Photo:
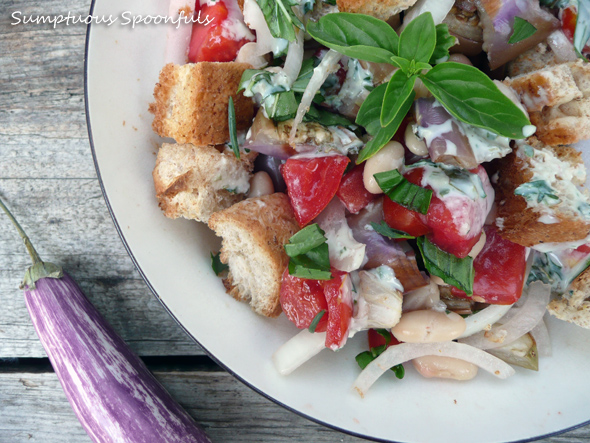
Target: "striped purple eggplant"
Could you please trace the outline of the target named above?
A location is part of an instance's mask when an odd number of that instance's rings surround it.
[[[96,442],[183,442],[210,442],[206,434],[158,382],[140,359],[115,332],[89,301],[72,278],[55,265],[42,262],[23,230],[0,199],[0,204],[18,230],[33,261],[33,266],[27,270],[22,287],[25,292],[25,301],[37,333],[59,379],[67,397],[79,420],[91,439]]]

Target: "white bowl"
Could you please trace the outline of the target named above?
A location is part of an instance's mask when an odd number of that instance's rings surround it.
[[[584,424],[590,419],[588,400],[590,396],[590,332],[550,318],[548,324],[554,348],[553,357],[541,359],[539,373],[518,369],[516,375],[503,382],[482,371],[470,383],[421,378],[408,364],[405,378],[399,381],[390,374],[379,380],[363,400],[349,389],[359,371],[354,356],[366,348],[365,337],[357,336],[341,351],[334,353],[326,350],[291,375],[284,378],[276,373],[271,362],[273,352],[298,331],[282,316],[277,319],[265,319],[254,314],[246,304],[237,302],[226,294],[220,281],[211,270],[209,253],[219,249],[220,241],[202,224],[184,220],[170,220],[163,216],[155,200],[151,174],[160,140],[151,130],[152,117],[147,110],[163,61],[167,25],[123,24],[130,17],[167,14],[167,2],[156,0],[94,0],[92,15],[118,17],[113,25],[91,24],[87,43],[86,98],[88,126],[97,170],[113,220],[130,255],[149,287],[183,328],[221,365],[253,389],[291,410],[315,421],[354,435],[385,441],[421,442],[488,442],[523,441],[550,435]]]

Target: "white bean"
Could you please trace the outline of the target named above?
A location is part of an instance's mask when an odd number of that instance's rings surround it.
[[[421,156],[428,155],[428,149],[425,142],[417,137],[414,132],[411,124],[408,124],[405,131],[404,136],[405,143],[407,147],[410,151],[416,155]]]
[[[472,248],[468,254],[469,257],[475,258],[480,253],[484,246],[486,241],[486,235],[484,231],[482,231],[480,238],[478,241]]]
[[[440,356],[425,356],[411,360],[415,368],[422,376],[429,378],[433,377],[460,380],[469,380],[475,377],[478,371],[478,367],[470,362],[450,357]]]
[[[420,78],[415,79],[414,87],[414,91],[416,95],[415,97],[416,99],[421,98],[426,98],[431,96],[430,92],[426,87]]]
[[[384,193],[375,180],[374,175],[378,173],[397,169],[402,166],[404,158],[404,147],[398,142],[390,141],[376,154],[367,160],[365,166],[363,174],[363,180],[365,188],[371,193],[376,194]]]
[[[398,324],[391,329],[392,334],[400,341],[411,343],[426,343],[447,341],[455,339],[462,335],[466,328],[465,320],[459,315],[453,312],[448,313],[431,310],[418,310],[409,312],[403,314]]]
[[[450,55],[449,60],[450,61],[467,65],[473,66],[472,62],[469,59],[469,58],[462,54],[458,53],[454,53]]]
[[[248,198],[256,197],[260,197],[265,195],[274,194],[274,186],[272,180],[267,172],[263,171],[259,171],[252,176],[250,180],[250,188],[248,194]]]

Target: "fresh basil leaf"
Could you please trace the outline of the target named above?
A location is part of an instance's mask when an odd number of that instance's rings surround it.
[[[473,295],[473,290],[474,273],[473,266],[473,258],[467,257],[461,259],[452,254],[443,251],[432,243],[425,237],[418,237],[417,242],[418,246],[424,261],[425,267],[430,274],[440,277],[446,283],[454,286],[462,290],[468,295]]]
[[[323,0],[324,3],[334,6],[336,5],[336,0]]]
[[[256,0],[264,16],[272,36],[276,38],[282,38],[293,42],[296,38],[295,27],[304,30],[304,26],[292,9],[293,6],[298,6],[299,2],[295,0]]]
[[[590,39],[590,2],[587,0],[578,0],[578,13],[575,31],[574,34],[574,46],[578,54],[583,58],[582,53],[584,47],[588,42],[589,37]]]
[[[394,239],[413,239],[416,237],[402,231],[394,229],[387,225],[385,220],[378,224],[373,222],[371,224],[375,232],[376,232],[383,236]]]
[[[523,128],[530,125],[529,120],[519,108],[497,88],[495,84],[482,72],[475,67],[453,62],[445,62],[437,65],[425,74],[419,76],[427,88],[449,113],[461,121],[474,126],[483,128],[495,133],[514,139],[524,139]]]
[[[392,55],[397,55],[398,37],[394,30],[386,22],[367,15],[341,12],[325,15],[316,22],[308,22],[307,31],[314,39],[325,46],[349,57],[379,63],[391,63],[390,59]]]
[[[284,121],[295,117],[298,107],[298,103],[295,97],[294,91],[282,91],[284,92],[279,92],[273,96],[272,105],[267,107],[268,99],[265,103],[265,109],[269,118],[275,121]]]
[[[375,135],[373,139],[371,139],[359,153],[356,163],[359,164],[376,154],[382,148],[390,141],[397,131],[401,123],[410,109],[413,103],[415,95],[413,90],[410,95],[392,122],[387,127],[381,127]]]
[[[408,60],[413,60],[417,62],[429,62],[436,46],[436,37],[437,35],[434,21],[430,12],[426,12],[421,14],[411,21],[408,25],[402,32],[399,37],[399,48],[398,55]]]
[[[436,45],[433,53],[429,61],[430,65],[434,65],[443,62],[447,61],[449,57],[449,49],[456,44],[457,39],[449,33],[447,24],[441,23],[436,26]]]
[[[411,183],[400,174],[398,170],[392,170],[373,175],[377,183],[388,197],[393,201],[405,207],[405,208],[425,214],[427,213],[433,193],[432,191]]]
[[[403,379],[405,375],[405,369],[402,363],[397,365],[391,368],[395,375],[397,379]]]
[[[508,41],[509,44],[514,44],[524,40],[534,35],[537,30],[537,28],[526,20],[515,16],[514,19],[513,32]]]
[[[297,78],[290,89],[296,92],[303,93],[305,90],[313,74],[314,69],[317,58],[313,57],[303,61],[299,74]]]
[[[256,69],[246,69],[243,73],[240,80],[238,89],[236,92],[238,93],[248,88],[254,84],[253,77],[258,74],[262,75],[267,74],[267,79],[270,83],[270,79],[271,75],[270,72],[262,70]]]
[[[309,225],[299,231],[290,238],[288,244],[284,245],[285,252],[290,258],[298,255],[304,254],[321,245],[326,242],[325,232],[321,229],[317,223]]]
[[[534,181],[522,184],[517,187],[514,192],[515,195],[520,195],[528,201],[535,200],[539,203],[545,201],[546,204],[555,204],[559,202],[559,198],[545,180],[536,180]]]
[[[370,350],[372,356],[376,358],[377,357],[387,349],[387,346],[385,345],[379,345],[381,346],[372,347]]]
[[[339,114],[333,113],[322,108],[318,107],[312,105],[309,111],[304,117],[303,121],[313,121],[319,123],[324,126],[343,126],[349,128],[355,128],[356,126],[349,120],[345,117]]]
[[[397,67],[402,71],[406,73],[410,72],[410,65],[411,65],[410,61],[404,58],[397,56],[392,56],[391,59],[391,64],[395,65]]]
[[[228,124],[230,139],[230,145],[235,156],[240,160],[239,142],[238,144],[237,133],[236,120],[234,103],[232,98],[230,95],[228,105]]]
[[[327,310],[323,309],[319,311],[311,322],[308,328],[309,332],[314,333],[319,323],[325,314]]]
[[[355,359],[357,363],[361,369],[364,369],[375,359],[370,351],[364,351],[356,356]]]
[[[382,84],[371,91],[359,109],[356,119],[356,123],[364,127],[370,135],[376,135],[379,131],[381,129],[380,118],[385,92],[387,88],[387,84]]]
[[[389,82],[384,97],[380,118],[381,126],[385,127],[391,123],[397,116],[407,100],[413,92],[413,87],[417,76],[413,74],[410,78],[400,69],[395,72]]]
[[[219,251],[216,255],[211,252],[211,266],[214,273],[218,276],[229,269],[228,265],[221,262],[220,257],[220,253]]]
[[[417,73],[421,73],[422,70],[428,70],[432,68],[432,67],[429,63],[421,62],[416,62],[412,61],[410,67],[413,71],[411,72]]]

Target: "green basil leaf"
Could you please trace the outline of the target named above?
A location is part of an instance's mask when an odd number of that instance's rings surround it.
[[[376,135],[379,131],[381,129],[380,118],[385,92],[387,88],[387,84],[383,84],[372,90],[360,107],[356,119],[356,123],[364,127],[370,135]]]
[[[370,349],[372,356],[376,358],[377,357],[387,349],[387,346],[385,345],[379,345],[381,346],[377,346]]]
[[[552,189],[545,180],[537,180],[522,184],[517,187],[514,192],[515,195],[520,195],[528,201],[535,200],[538,204],[544,201],[548,204],[555,204],[559,202],[559,197],[555,194],[555,190]]]
[[[401,70],[397,70],[389,81],[384,97],[380,118],[381,126],[385,127],[391,123],[397,116],[407,100],[413,92],[413,87],[417,76],[413,75],[408,78],[406,74]]]
[[[514,19],[513,32],[508,41],[509,44],[514,44],[524,40],[534,35],[537,30],[537,28],[533,25],[524,19],[515,16]]]
[[[361,369],[364,369],[375,359],[370,351],[366,351],[357,355],[355,358],[358,364]]]
[[[393,170],[375,174],[374,177],[377,183],[388,197],[393,201],[405,207],[405,208],[425,214],[427,213],[433,193],[432,191],[411,183],[400,174],[398,170]]]
[[[220,253],[219,251],[216,255],[211,252],[211,266],[214,273],[218,276],[229,269],[228,265],[221,262],[220,257]]]
[[[363,60],[379,63],[391,63],[390,57],[397,54],[398,37],[394,30],[386,22],[367,15],[343,12],[324,15],[316,22],[308,22],[307,31],[315,40],[327,47],[347,56]]]
[[[408,60],[404,58],[397,56],[392,56],[391,59],[391,64],[392,64],[398,67],[402,72],[406,73],[410,72],[410,68],[411,62]]]
[[[401,123],[410,109],[413,103],[415,95],[413,90],[410,95],[392,122],[387,127],[381,127],[375,135],[373,139],[371,139],[359,153],[356,163],[359,164],[376,154],[382,148],[390,141],[397,131]]]
[[[496,85],[482,72],[475,67],[453,62],[445,62],[437,65],[425,74],[420,76],[424,84],[433,95],[445,108],[448,112],[461,121],[474,126],[483,128],[495,133],[514,139],[524,139],[523,128],[531,124],[522,111],[498,89]]]
[[[297,112],[298,107],[298,103],[295,97],[294,91],[282,91],[284,92],[279,92],[271,96],[272,100],[265,100],[265,109],[269,118],[275,121],[285,121],[294,118]],[[273,104],[270,106],[266,106],[269,101]]]
[[[425,237],[418,237],[417,243],[424,261],[425,267],[430,274],[440,277],[446,283],[454,286],[462,290],[468,295],[473,295],[473,290],[474,273],[473,266],[473,260],[470,256],[461,259],[452,254],[443,251],[432,243]]]
[[[574,36],[574,46],[578,55],[582,56],[581,55],[584,47],[587,43],[590,36],[590,2],[587,0],[578,0],[578,14]]]
[[[304,117],[303,121],[313,121],[319,123],[324,126],[342,126],[350,128],[355,128],[356,126],[349,120],[345,117],[339,114],[333,113],[322,108],[312,105],[309,111]]]
[[[457,39],[448,32],[448,24],[442,23],[436,26],[436,45],[434,51],[432,55],[429,63],[432,65],[447,61],[449,57],[449,49],[456,44]]]
[[[336,0],[323,0],[324,3],[334,6],[336,5]]]
[[[427,12],[421,14],[411,21],[408,25],[402,32],[399,37],[399,56],[408,60],[413,60],[417,62],[429,62],[436,46],[436,30],[433,18],[431,12]]]
[[[264,16],[272,36],[276,38],[283,38],[289,41],[294,41],[296,38],[295,27],[304,30],[304,26],[292,9],[293,6],[298,6],[299,2],[295,0],[256,0]]]
[[[403,379],[405,375],[405,369],[402,363],[397,365],[391,368],[395,375],[397,379]]]
[[[304,254],[321,245],[326,242],[325,232],[321,229],[317,223],[309,225],[299,231],[290,238],[288,244],[284,245],[285,252],[290,257],[294,257],[298,255]]]
[[[318,324],[326,313],[326,309],[322,309],[322,310],[318,312],[310,324],[308,328],[309,332],[314,333],[316,329]]]
[[[299,74],[297,78],[290,89],[296,92],[303,93],[305,90],[313,74],[314,69],[317,58],[312,57],[303,61]]]
[[[375,232],[376,232],[383,236],[394,239],[413,239],[416,237],[402,231],[394,229],[387,225],[385,220],[378,224],[373,222],[371,224]]]
[[[230,145],[236,157],[240,160],[239,142],[238,144],[237,133],[236,120],[234,103],[232,98],[230,95],[228,105],[228,124],[230,139]]]

